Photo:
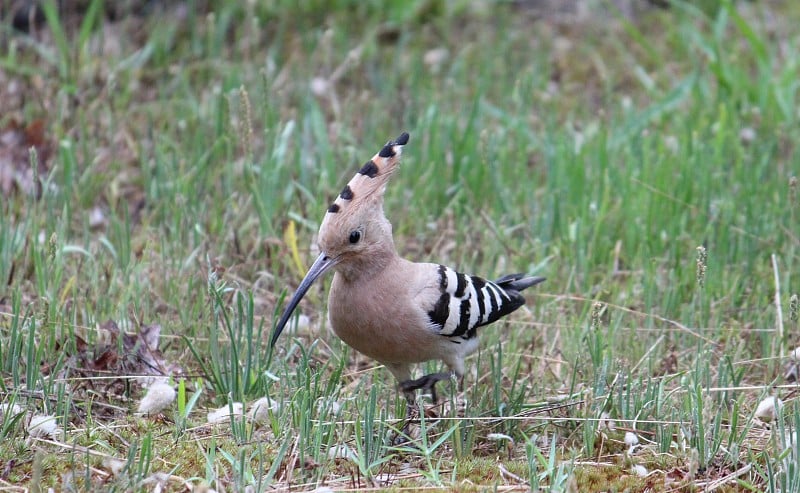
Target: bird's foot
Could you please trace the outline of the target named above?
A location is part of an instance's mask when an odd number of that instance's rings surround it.
[[[402,390],[407,396],[411,395],[412,397],[415,391],[420,389],[429,391],[434,404],[438,402],[435,386],[439,381],[448,380],[453,376],[453,373],[447,372],[441,372],[422,376],[415,380],[407,380],[399,383],[400,390]],[[413,398],[408,401],[413,402]]]
[[[397,431],[391,442],[396,446],[400,446],[419,438],[423,430],[435,427],[441,414],[438,405],[432,405],[426,406],[421,402],[417,403],[408,402],[406,410],[406,415],[401,429]],[[425,425],[421,424],[424,417]]]
[[[407,410],[405,420],[403,426],[392,442],[396,445],[402,445],[417,437],[420,432],[420,414],[424,412],[426,419],[436,419],[439,415],[434,409],[438,401],[435,385],[440,381],[452,378],[453,374],[449,372],[442,372],[438,373],[425,375],[415,380],[407,380],[399,383],[399,388],[406,395],[407,403]],[[417,402],[415,395],[416,390],[420,390],[429,391],[434,405],[426,409],[422,402]]]

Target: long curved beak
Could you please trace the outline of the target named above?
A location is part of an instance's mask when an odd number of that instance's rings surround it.
[[[339,261],[335,258],[328,257],[324,252],[317,257],[289,302],[280,319],[276,327],[271,340],[271,346],[274,346],[277,340],[284,329],[292,314],[296,307],[312,285],[316,279],[333,267]]]

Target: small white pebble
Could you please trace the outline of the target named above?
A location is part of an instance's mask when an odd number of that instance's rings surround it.
[[[796,347],[790,354],[790,359],[794,361],[800,361],[800,347]]]
[[[7,416],[10,419],[12,419],[24,411],[22,407],[16,404],[2,403],[4,404],[0,404],[0,424],[2,424]]]
[[[740,141],[744,144],[749,144],[753,142],[756,138],[756,134],[755,130],[751,127],[745,127],[740,130],[739,135]]]
[[[669,136],[664,137],[664,144],[665,148],[673,154],[677,154],[680,149],[680,144],[678,138],[672,135],[667,135]]]
[[[43,438],[48,437],[56,440],[60,434],[60,430],[57,425],[56,417],[51,415],[34,415],[31,419],[28,428],[28,432],[31,436]]]
[[[441,69],[444,63],[449,57],[449,51],[445,48],[442,47],[429,50],[423,55],[423,63],[434,73],[438,73]]]
[[[90,211],[89,218],[89,224],[90,228],[95,229],[100,228],[106,225],[106,220],[105,215],[103,211],[100,207],[95,207]]]
[[[341,404],[338,401],[331,399],[327,400],[319,400],[317,406],[318,411],[322,413],[323,412],[327,411],[333,414],[338,414],[341,408]]]
[[[244,407],[242,403],[238,402],[235,402],[230,405],[223,406],[208,413],[207,423],[212,424],[218,424],[227,421],[232,417],[239,417],[243,416],[243,411]]]
[[[763,422],[768,423],[774,420],[776,416],[776,407],[780,406],[782,403],[776,396],[769,396],[761,401],[757,407],[754,416]]]
[[[624,440],[625,444],[631,446],[638,445],[639,441],[638,436],[634,433],[630,431],[625,432]]]
[[[134,377],[135,382],[141,385],[144,389],[148,389],[157,384],[170,385],[170,377],[164,376],[144,376]]]
[[[150,491],[153,493],[159,493],[163,491],[163,487],[170,481],[170,475],[166,473],[162,472],[157,472],[152,474],[140,482],[144,485],[155,484],[154,488]]]
[[[637,446],[638,446],[639,442],[638,436],[632,432],[628,431],[625,433],[624,440],[625,444],[629,446],[628,451],[627,449],[627,454],[632,454]]]
[[[633,465],[631,468],[631,472],[641,477],[645,477],[648,475],[648,471],[644,466],[640,465]]]
[[[486,436],[487,439],[491,440],[500,441],[507,440],[512,444],[514,444],[514,441],[512,437],[508,435],[500,433],[491,433]]]
[[[249,409],[247,416],[251,421],[257,424],[265,424],[269,422],[269,412],[277,410],[277,403],[268,397],[263,397],[249,405]]]
[[[600,430],[607,429],[610,431],[616,431],[616,425],[614,420],[610,419],[610,414],[606,412],[601,413],[599,426]]]
[[[329,459],[342,458],[354,461],[358,460],[357,459],[354,452],[347,445],[341,444],[328,449],[328,455]]]
[[[633,104],[632,100],[630,96],[623,96],[620,102],[621,106],[624,110],[628,110],[632,108]]]
[[[324,78],[320,77],[316,77],[311,80],[310,85],[310,89],[313,94],[318,97],[327,96],[330,91],[330,84],[328,80]]]
[[[140,415],[156,413],[168,408],[176,398],[176,392],[172,386],[166,383],[158,382],[151,386],[146,394],[140,401],[137,413]]]
[[[122,471],[126,465],[126,461],[118,459],[111,457],[105,457],[102,462],[103,466],[110,471],[113,476],[118,476]]]
[[[310,317],[304,314],[298,314],[296,324],[297,330],[301,330],[305,331],[309,329],[310,323]]]

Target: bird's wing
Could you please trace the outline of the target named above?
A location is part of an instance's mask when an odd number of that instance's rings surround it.
[[[476,276],[465,275],[440,264],[435,270],[436,276],[433,289],[428,290],[430,307],[427,311],[428,328],[437,332],[442,336],[469,339],[475,336],[477,327],[491,323],[512,312],[524,304],[525,300],[518,291],[511,289],[507,290],[495,283]]]

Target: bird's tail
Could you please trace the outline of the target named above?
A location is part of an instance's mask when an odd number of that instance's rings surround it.
[[[547,278],[536,276],[528,276],[519,272],[518,274],[512,274],[504,276],[494,281],[497,285],[506,290],[510,290],[520,292],[531,286],[544,282]]]

